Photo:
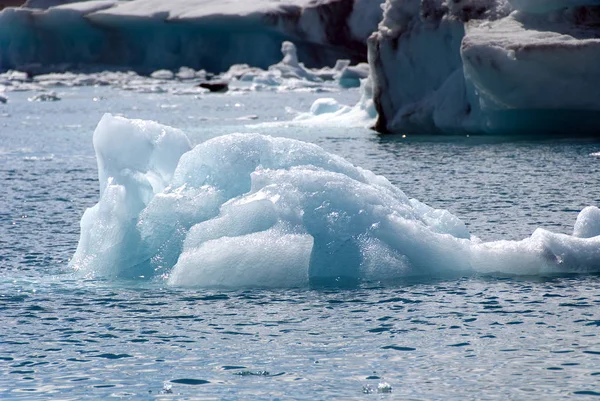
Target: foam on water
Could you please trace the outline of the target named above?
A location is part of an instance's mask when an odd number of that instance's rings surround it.
[[[521,241],[500,241],[485,243],[471,237],[463,222],[447,211],[434,209],[409,197],[383,177],[355,166],[315,145],[288,139],[251,134],[233,134],[214,138],[191,149],[188,139],[181,131],[152,122],[114,117],[108,114],[103,117],[94,134],[101,192],[98,204],[86,211],[81,221],[81,239],[70,265],[85,275],[118,277],[163,276],[174,286],[251,286],[274,287],[306,286],[313,283],[345,281],[386,281],[408,276],[481,273],[540,274],[600,271],[600,210],[594,207],[585,208],[578,218],[573,237],[538,229],[532,236]]]

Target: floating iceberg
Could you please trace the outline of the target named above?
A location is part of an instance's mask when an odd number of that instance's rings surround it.
[[[300,287],[318,283],[328,283],[395,280],[401,277],[480,273],[541,274],[600,271],[600,210],[592,206],[582,211],[576,223],[574,236],[556,234],[540,229],[523,241],[502,241],[483,243],[471,237],[463,222],[445,210],[437,210],[407,196],[387,180],[308,143],[253,134],[232,134],[209,140],[191,149],[188,139],[181,131],[152,122],[104,115],[94,134],[94,145],[98,162],[100,197],[99,203],[86,211],[81,220],[81,238],[70,265],[83,275],[134,278],[164,277],[169,284],[178,286],[269,287]]]
[[[366,39],[375,29],[381,17],[381,0],[325,0],[316,2],[309,0],[264,0],[256,1],[234,0],[135,0],[131,1],[97,0],[80,2],[40,0],[29,3],[38,9],[20,8],[8,8],[0,12],[0,69],[25,69],[34,73],[67,65],[69,69],[101,65],[129,68],[146,73],[161,69],[173,70],[184,66],[216,72],[226,71],[231,65],[244,63],[264,68],[278,61],[281,43],[286,40],[296,43],[302,60],[310,67],[333,65],[337,59],[347,58],[357,62],[366,60]]]
[[[600,78],[600,64],[596,62],[600,51],[600,1],[593,0],[388,0],[384,7],[384,17],[379,29],[369,40],[369,59],[374,87],[374,98],[379,116],[376,129],[382,132],[434,133],[494,133],[507,134],[560,133],[597,134],[600,121],[600,91],[593,89]]]
[[[371,127],[376,120],[377,116],[372,98],[372,93],[371,82],[368,78],[362,80],[360,89],[361,97],[358,103],[353,107],[341,104],[332,98],[321,98],[314,101],[308,113],[299,113],[293,120],[279,123],[264,123],[258,126],[296,125],[311,126],[309,125],[322,126]]]

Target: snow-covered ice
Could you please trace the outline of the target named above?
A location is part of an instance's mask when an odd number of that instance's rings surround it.
[[[49,70],[56,71],[58,66],[63,65],[71,69],[97,65],[111,65],[147,73],[160,69],[174,70],[184,66],[216,72],[226,71],[231,65],[244,63],[264,68],[278,61],[281,44],[285,40],[296,42],[301,59],[310,67],[333,65],[337,59],[346,58],[357,62],[366,60],[366,39],[376,28],[381,16],[381,0],[325,0],[321,1],[301,0],[264,0],[256,1],[234,0],[134,0],[130,1],[100,0],[77,2],[53,0],[31,1],[30,5],[36,8],[8,8],[0,12],[0,69],[25,69],[39,73]]]
[[[94,134],[94,145],[98,162],[100,197],[98,204],[86,211],[81,221],[81,238],[70,265],[83,275],[134,278],[162,277],[175,286],[274,287],[306,286],[314,283],[369,280],[386,281],[408,276],[441,276],[449,274],[497,273],[528,275],[600,271],[600,210],[594,207],[585,208],[579,216],[572,236],[537,229],[532,236],[521,241],[482,242],[471,236],[462,221],[445,210],[437,210],[409,197],[387,180],[325,151],[318,146],[293,140],[252,134],[232,134],[211,139],[192,148],[182,131],[151,122],[104,115]]]
[[[377,129],[381,131],[434,134],[439,133],[543,133],[597,133],[600,120],[600,92],[593,89],[600,76],[600,65],[595,61],[600,53],[598,0],[464,0],[448,2],[440,0],[388,0],[385,5],[384,17],[379,29],[369,40],[369,56],[374,86],[374,99],[379,115]]]

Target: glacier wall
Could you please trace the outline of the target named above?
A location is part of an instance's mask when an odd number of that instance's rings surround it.
[[[286,40],[295,42],[300,58],[310,67],[333,65],[337,59],[350,59],[354,62],[366,61],[366,39],[376,28],[382,13],[380,6],[383,0],[287,0],[283,2],[274,0],[247,1],[235,0],[175,0],[168,2],[153,0],[118,1],[114,0],[94,0],[48,7],[57,2],[47,1],[31,1],[31,6],[40,8],[9,8],[0,12],[0,70],[15,69],[37,72],[46,70],[82,68],[99,65],[128,68],[147,73],[159,69],[176,69],[183,66],[215,72],[225,71],[233,64],[247,64],[264,68],[279,61],[281,44]]]
[[[97,204],[85,212],[81,220],[81,235],[76,252],[70,263],[77,272],[87,277],[98,277],[165,280],[170,285],[216,287],[302,287],[318,284],[355,284],[362,281],[388,281],[410,276],[437,276],[491,273],[535,275],[600,272],[600,208],[588,207],[579,214],[573,235],[557,234],[538,228],[530,238],[519,241],[482,242],[472,237],[461,220],[445,210],[437,210],[409,197],[383,177],[355,166],[315,145],[289,139],[269,137],[256,134],[232,134],[211,139],[192,148],[184,132],[152,122],[104,115],[92,137],[98,163],[100,198]]]
[[[600,91],[593,89],[600,78],[600,64],[594,61],[600,56],[600,1],[594,0],[388,0],[384,7],[384,16],[378,30],[370,38],[368,44],[375,103],[379,116],[375,127],[378,131],[428,134],[451,133],[503,134],[597,134],[600,123]]]

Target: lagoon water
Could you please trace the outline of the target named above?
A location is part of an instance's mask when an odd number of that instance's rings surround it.
[[[446,208],[467,223],[470,232],[484,240],[525,238],[537,227],[570,234],[578,212],[587,205],[599,205],[600,142],[588,139],[556,139],[457,137],[381,137],[363,127],[262,124],[292,120],[295,111],[306,111],[318,97],[331,96],[348,105],[358,101],[358,90],[330,92],[254,92],[208,95],[175,95],[171,93],[141,93],[106,87],[58,88],[59,101],[33,102],[31,92],[9,92],[7,104],[0,104],[0,304],[0,398],[5,399],[255,399],[537,399],[592,398],[600,395],[600,281],[597,275],[505,278],[497,276],[433,277],[382,283],[365,283],[358,288],[264,289],[217,290],[173,288],[156,281],[83,280],[72,275],[67,263],[77,247],[80,215],[98,199],[97,171],[91,137],[95,126],[105,112],[156,121],[183,129],[195,144],[230,132],[258,132],[312,142],[388,179],[408,195],[437,208]]]

